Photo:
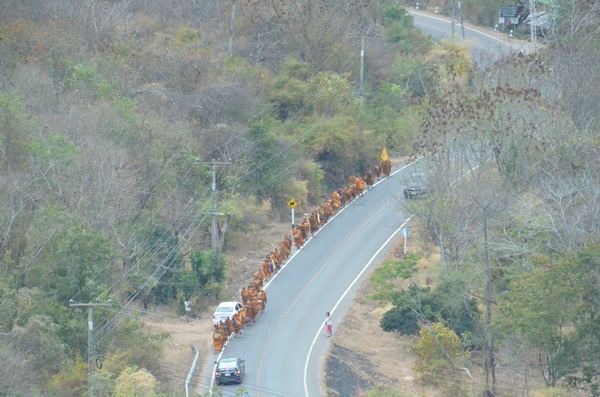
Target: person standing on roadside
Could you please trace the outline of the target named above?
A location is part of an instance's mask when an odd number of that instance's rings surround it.
[[[332,323],[330,312],[326,312],[325,326],[325,330],[327,337],[331,337],[332,336],[333,328],[333,321]]]

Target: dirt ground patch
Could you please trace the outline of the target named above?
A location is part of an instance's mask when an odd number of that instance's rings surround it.
[[[327,368],[332,369],[327,374],[327,387],[331,391],[330,395],[341,396],[347,396],[356,395],[362,391],[370,389],[378,385],[385,384],[389,384],[391,380],[375,370],[376,366],[372,363],[367,355],[356,352],[334,343],[327,359]],[[353,379],[349,383],[348,379]]]
[[[160,366],[161,372],[156,374],[162,385],[171,390],[183,390],[183,383],[193,359],[192,344],[200,350],[199,372],[205,366],[208,358],[212,358],[212,325],[210,318],[213,309],[218,302],[208,305],[208,310],[198,311],[198,306],[207,304],[203,302],[193,306],[197,319],[192,320],[175,314],[173,309],[169,314],[166,308],[155,314],[151,313],[143,317],[142,322],[152,331],[169,333],[170,337],[166,343]],[[228,264],[228,275],[223,287],[222,300],[239,300],[239,292],[250,280],[253,272],[257,270],[263,258],[278,245],[285,233],[289,233],[290,224],[286,222],[275,222],[271,219],[266,223],[263,218],[263,226],[256,226],[244,232],[230,232],[225,256]],[[336,353],[341,362],[351,361],[364,362],[371,355],[366,351],[354,350],[341,344]],[[368,366],[353,365],[350,369],[361,368],[365,376],[393,384],[393,377],[369,373]],[[387,362],[387,371],[391,374],[395,373],[392,364],[393,354],[386,358],[378,358]],[[395,158],[391,160],[394,165],[407,162],[407,158]],[[379,319],[373,319],[370,323],[373,330],[378,329]],[[297,211],[297,220],[302,219],[303,211]],[[394,335],[383,333],[382,338],[390,338]],[[362,390],[368,387],[366,383],[355,390]],[[206,385],[200,385],[201,390]]]
[[[417,337],[385,332],[380,328],[380,320],[392,305],[384,307],[368,298],[374,291],[367,279],[360,288],[347,315],[336,326],[332,341],[332,346],[326,359],[325,370],[325,385],[329,396],[363,396],[370,390],[377,388],[392,391],[394,396],[428,397],[454,396],[446,391],[421,384],[412,369],[416,357],[408,350]],[[497,347],[496,355],[497,365],[496,374],[498,395],[503,397],[524,396],[536,396],[536,390],[544,390],[544,384],[535,362],[536,358],[532,352],[525,351],[519,346],[511,346],[506,342]],[[422,257],[418,264],[417,274],[410,280],[398,282],[398,286],[407,288],[411,281],[423,285],[436,285],[435,269],[441,260],[436,248],[424,237],[424,229],[417,223],[413,221],[407,250]],[[470,380],[466,376],[461,383],[473,391],[464,395],[481,395],[484,389],[483,360],[481,353],[476,351],[471,355]],[[403,256],[403,241],[400,237],[387,258],[399,258]],[[451,386],[456,384],[457,379],[447,379],[445,384]],[[583,396],[584,394],[573,391],[570,395]]]
[[[390,309],[368,299],[373,292],[368,280],[360,287],[350,310],[336,329],[333,338],[333,344],[326,360],[326,385],[329,396],[359,396],[376,387],[408,393],[417,396],[438,396],[437,391],[418,384],[412,370],[414,356],[407,350],[415,338],[392,333],[384,332],[380,326],[380,321],[386,311]],[[427,251],[428,259],[420,262],[418,279],[424,283],[429,276],[431,268],[436,262],[436,253],[425,247],[418,241],[409,239],[409,251],[422,254]],[[401,237],[389,254],[388,258],[397,258],[403,255],[403,242]],[[411,231],[412,236],[419,231]]]
[[[158,333],[165,332],[170,335],[164,346],[162,359],[159,365],[160,373],[155,374],[163,386],[169,390],[179,390],[183,392],[183,384],[194,358],[193,345],[199,350],[201,361],[206,358],[211,347],[210,342],[212,323],[205,318],[197,319],[188,319],[184,317],[172,316],[165,317],[164,314],[151,313],[143,317],[142,322],[150,331]]]
[[[191,301],[195,319],[188,318],[177,314],[175,308],[150,308],[146,315],[142,317],[141,321],[148,330],[154,333],[167,333],[171,336],[165,342],[161,361],[158,366],[160,370],[156,375],[164,389],[168,390],[183,391],[183,384],[193,360],[194,356],[192,345],[196,346],[200,353],[200,357],[197,371],[204,367],[207,358],[212,359],[212,328],[211,315],[218,302],[201,302]],[[256,271],[265,255],[275,248],[283,236],[289,229],[289,224],[281,222],[272,224],[269,228],[231,235],[235,242],[230,248],[226,255],[228,266],[228,277],[224,284],[222,295],[222,300],[240,300],[239,291],[250,281],[252,273]],[[193,385],[201,389],[208,390],[208,385]],[[198,377],[193,377],[196,382]]]

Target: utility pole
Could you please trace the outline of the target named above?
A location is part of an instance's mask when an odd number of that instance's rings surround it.
[[[454,0],[452,0],[451,5],[451,22],[452,36],[454,36],[455,32],[455,18],[456,8]]]
[[[365,35],[361,35],[361,41],[360,62],[360,75],[359,92],[361,96],[363,95],[364,81],[364,63],[365,43]]]
[[[218,235],[217,218],[218,215],[224,215],[221,213],[217,212],[217,200],[216,177],[216,167],[219,165],[226,165],[232,163],[229,161],[217,161],[213,159],[211,162],[203,162],[201,163],[211,165],[212,171],[211,202],[212,201],[210,216],[212,216],[211,233],[211,273],[210,277],[211,281],[214,281],[214,273],[218,256],[218,243],[219,239]]]
[[[534,52],[535,51],[536,41],[536,36],[534,19],[535,9],[535,0],[529,0],[530,22],[530,38],[533,48]]]
[[[73,302],[73,300],[69,300],[69,307],[87,307],[88,311],[88,354],[87,358],[88,364],[88,393],[89,397],[93,397],[93,376],[94,364],[93,360],[95,353],[94,329],[93,310],[94,307],[107,307],[112,305],[111,301],[104,303],[99,302],[93,303],[81,303]]]
[[[465,37],[464,22],[463,18],[462,5],[460,0],[457,1],[458,6],[458,10],[460,23],[461,27],[462,38],[464,41]]]
[[[367,34],[365,34],[361,35],[361,44],[360,57],[359,90],[359,95],[364,95],[364,70],[365,50],[365,42],[366,38],[374,38],[379,36],[377,34],[370,36],[369,36],[367,31]]]
[[[232,56],[233,54],[234,36],[235,31],[234,22],[235,24],[236,6],[236,1],[238,0],[232,0],[231,3],[231,13],[229,31],[228,56]]]

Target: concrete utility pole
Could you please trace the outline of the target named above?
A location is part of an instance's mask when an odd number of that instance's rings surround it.
[[[362,35],[361,40],[360,62],[360,76],[359,91],[360,95],[363,95],[364,81],[364,63],[365,43],[365,35]]]
[[[107,307],[113,304],[110,302],[102,303],[98,302],[94,303],[77,303],[70,300],[69,305],[71,307],[87,307],[88,311],[88,355],[87,359],[88,363],[88,395],[91,397],[94,395],[93,390],[93,376],[94,364],[93,360],[95,353],[94,331],[93,308],[96,307]]]
[[[452,36],[454,36],[455,32],[455,18],[456,8],[454,0],[452,0],[451,5],[451,10],[450,14],[451,18],[451,28]]]
[[[534,52],[535,51],[536,41],[536,36],[534,19],[535,9],[535,0],[529,0],[530,16],[530,38],[533,48]]]
[[[212,216],[211,235],[211,274],[210,279],[214,282],[214,273],[218,256],[218,245],[219,237],[218,239],[217,216],[224,214],[217,212],[217,200],[216,177],[216,167],[219,165],[226,165],[232,163],[229,161],[217,161],[213,159],[211,162],[202,162],[202,164],[207,164],[211,165],[212,171],[212,180],[211,199],[212,203],[210,215]]]
[[[229,30],[228,56],[232,56],[233,55],[233,51],[234,39],[235,29],[234,22],[235,24],[236,6],[236,1],[238,0],[232,0],[231,3],[231,14]]]
[[[362,34],[361,39],[360,61],[359,94],[361,97],[364,93],[364,69],[365,49],[365,39],[368,38],[374,38],[379,36],[377,34],[370,36],[368,34]]]
[[[462,5],[460,0],[458,0],[457,4],[458,4],[459,21],[460,21],[462,37],[463,41],[465,39],[465,35],[464,22],[463,18]]]

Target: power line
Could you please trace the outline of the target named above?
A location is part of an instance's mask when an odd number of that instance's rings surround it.
[[[98,335],[104,331],[104,335],[98,338],[98,343],[105,339],[112,331],[117,326],[121,323],[123,319],[116,320],[132,302],[140,299],[142,290],[147,286],[152,277],[163,274],[167,270],[161,261],[156,269],[132,296],[127,302],[123,308],[98,331]],[[276,155],[272,156],[271,160],[282,154],[285,151],[298,143],[298,141],[291,143]],[[245,174],[245,177],[255,170],[260,168],[270,161],[265,161]],[[351,66],[352,62],[350,62],[353,56],[350,56],[344,64],[344,66]],[[325,93],[321,92],[314,97],[312,102],[314,102]],[[174,249],[178,248],[180,244],[178,243],[174,248]],[[303,132],[302,136],[306,135],[307,132]],[[164,270],[159,271],[163,266]],[[316,127],[313,126],[309,131]],[[307,103],[305,107],[310,106]]]
[[[96,307],[107,307],[111,305],[111,302],[82,303],[78,303],[71,300],[69,303],[69,307],[83,307],[88,309],[88,339],[87,344],[88,350],[87,354],[88,372],[87,370],[88,378],[88,395],[92,397],[94,396],[93,387],[93,381],[94,361],[93,359],[95,355],[94,328],[94,324],[93,309]]]
[[[164,206],[176,189],[185,179],[193,167],[193,164],[186,172],[183,178],[179,180],[175,189],[172,189],[169,195],[161,205],[146,222],[146,226]],[[117,256],[116,255],[103,266],[97,269],[92,276],[92,280],[96,278],[100,273],[108,267]],[[241,153],[251,146],[256,146],[269,137],[263,137],[262,139],[252,142],[248,145],[238,150],[234,155],[240,154]],[[315,95],[314,100],[306,103],[304,107],[297,112],[297,116],[301,114],[321,95]],[[328,57],[321,63],[317,69],[318,70],[330,59],[333,54],[333,50]],[[71,299],[76,299],[83,289],[80,289]],[[221,149],[225,147],[229,142],[236,138],[231,138],[233,139],[221,146]],[[255,168],[254,170],[261,168],[266,162]],[[256,119],[259,115],[255,115],[252,120]],[[269,109],[265,109],[262,113],[266,113]],[[161,175],[165,168],[164,166],[161,170]],[[342,42],[340,42],[337,47],[341,46]],[[161,237],[162,238],[166,232],[166,230]],[[215,229],[213,225],[213,234]],[[183,209],[187,208],[187,206]]]
[[[246,174],[241,177],[247,176],[251,173],[259,169],[274,159],[280,156],[288,150],[294,145],[298,143],[296,142],[292,142],[286,146],[279,152],[270,158],[264,161],[260,164],[245,173]],[[319,97],[323,95],[323,93],[314,96],[313,101],[312,99],[313,104]],[[345,62],[344,66],[346,66],[351,59],[353,57],[349,57],[349,59]],[[306,104],[304,108],[308,108],[311,104],[310,102]]]

